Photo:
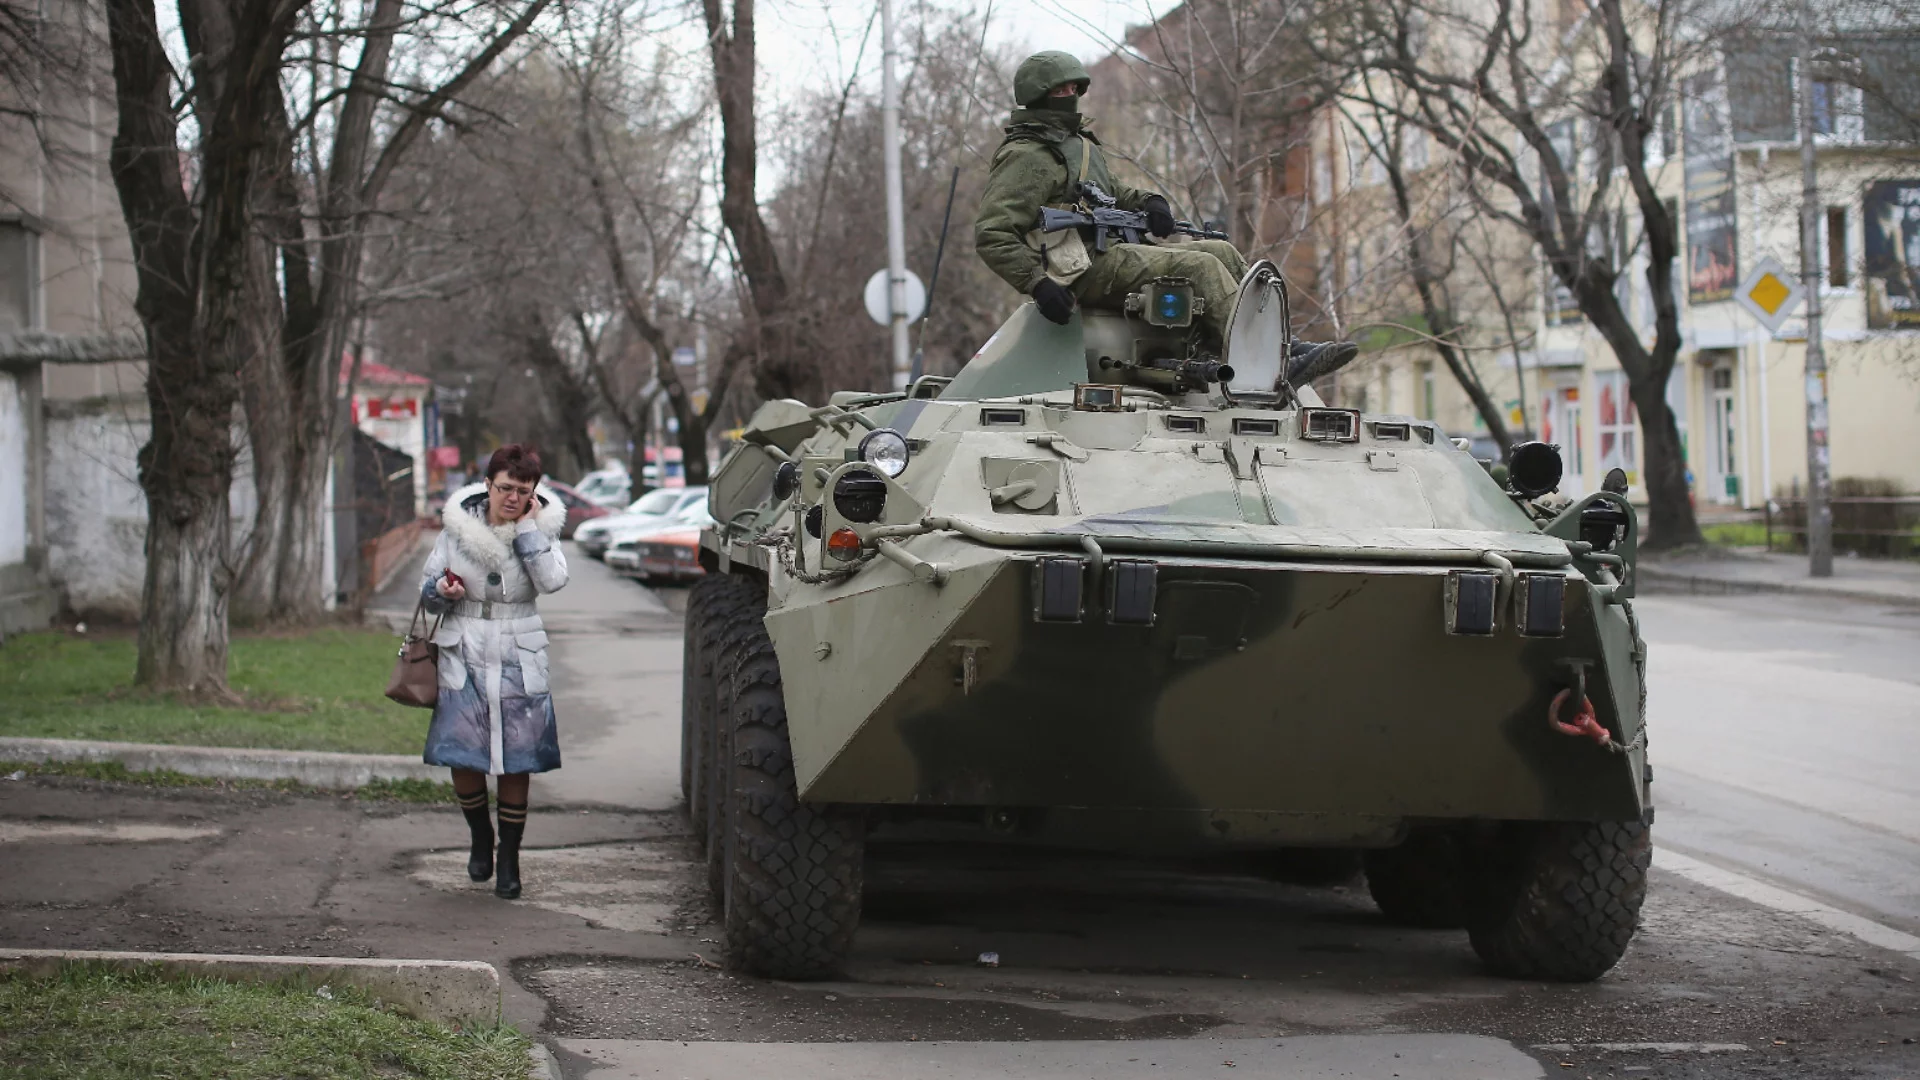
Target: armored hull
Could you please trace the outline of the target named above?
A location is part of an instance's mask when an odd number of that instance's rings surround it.
[[[977,822],[984,834],[1044,843],[1165,850],[1330,846],[1375,849],[1368,870],[1387,913],[1432,922],[1430,896],[1454,896],[1483,956],[1512,973],[1591,979],[1613,963],[1633,927],[1607,923],[1616,943],[1571,964],[1502,952],[1525,883],[1560,872],[1519,851],[1571,849],[1605,833],[1642,889],[1650,807],[1643,721],[1644,648],[1632,617],[1633,510],[1616,493],[1544,502],[1506,489],[1431,421],[1327,408],[1305,387],[1282,396],[1097,382],[1131,330],[1102,315],[1054,328],[1025,307],[955,380],[923,380],[908,395],[841,395],[825,408],[778,401],[763,408],[712,484],[717,528],[702,539],[709,575],[690,607],[686,774],[690,805],[708,835],[718,899],[766,914],[808,890],[794,881],[749,902],[749,833],[777,789],[779,832],[849,838],[896,821]],[[732,953],[741,967],[792,976],[829,972],[851,938],[852,926],[788,965],[747,941]],[[1412,851],[1450,850],[1448,880],[1414,874]]]

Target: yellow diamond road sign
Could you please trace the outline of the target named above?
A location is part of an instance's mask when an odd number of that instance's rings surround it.
[[[1797,278],[1774,258],[1769,255],[1751,269],[1735,291],[1735,300],[1771,332],[1776,331],[1799,306],[1803,291]]]

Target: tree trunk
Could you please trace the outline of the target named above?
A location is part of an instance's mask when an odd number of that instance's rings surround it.
[[[234,459],[232,423],[242,367],[251,348],[247,326],[249,215],[262,112],[292,14],[259,2],[233,10],[225,57],[239,74],[220,85],[204,82],[195,92],[213,97],[200,115],[213,118],[199,155],[199,214],[187,200],[169,91],[172,72],[158,31],[153,0],[109,0],[107,11],[118,119],[111,150],[111,169],[134,249],[138,287],[135,305],[147,335],[151,438],[138,454],[139,478],[147,500],[148,532],[136,679],[141,686],[216,694],[225,693],[230,544],[229,494]]]
[[[804,318],[792,309],[790,285],[781,267],[778,251],[759,208],[757,192],[757,131],[755,117],[755,53],[754,0],[734,0],[730,23],[723,11],[723,0],[701,0],[714,72],[715,95],[722,121],[722,220],[732,238],[737,266],[748,282],[754,335],[759,354],[755,367],[756,387],[764,398],[820,399],[819,370],[810,362],[812,336]]]

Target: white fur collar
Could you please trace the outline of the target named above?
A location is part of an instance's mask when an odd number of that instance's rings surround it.
[[[512,556],[512,542],[518,527],[513,524],[490,526],[486,520],[485,483],[474,483],[458,489],[449,495],[442,516],[443,526],[466,555],[490,571],[500,570]],[[567,518],[566,507],[551,489],[541,484],[535,493],[542,503],[534,518],[536,527],[551,540],[558,540]],[[482,497],[475,507],[470,508],[465,504],[476,495]]]

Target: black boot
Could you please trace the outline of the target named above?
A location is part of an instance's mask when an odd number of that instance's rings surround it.
[[[470,829],[471,847],[467,870],[472,881],[485,881],[493,876],[494,866],[493,852],[494,831],[488,807],[488,795],[484,787],[477,793],[458,796],[459,803]]]
[[[503,800],[498,803],[499,831],[496,884],[495,894],[504,899],[514,899],[520,897],[521,887],[518,856],[520,844],[524,833],[527,810],[527,804],[510,804]]]

